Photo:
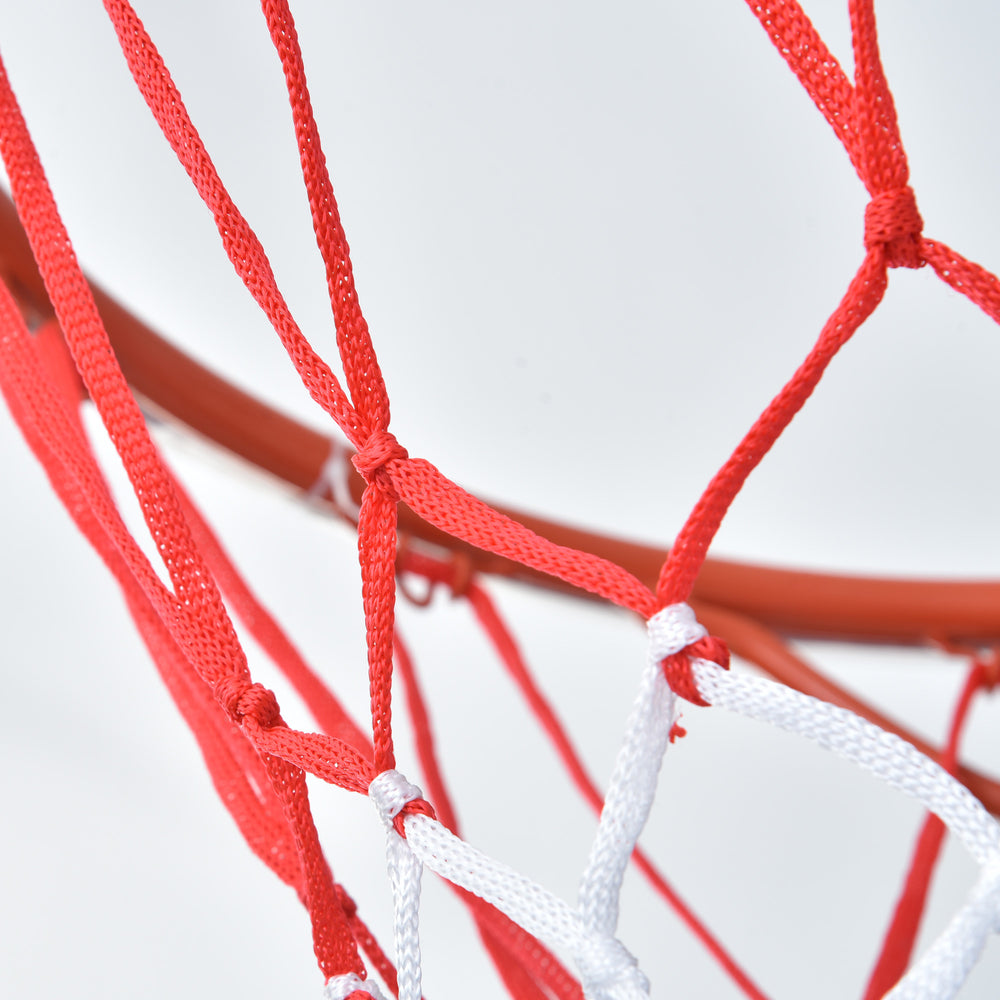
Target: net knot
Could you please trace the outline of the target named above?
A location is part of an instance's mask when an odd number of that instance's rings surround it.
[[[407,815],[420,814],[436,818],[433,808],[423,797],[421,789],[408,781],[398,770],[390,769],[380,773],[369,785],[368,794],[387,829],[390,825],[405,840],[404,820]]]
[[[384,1000],[384,994],[372,980],[363,979],[354,972],[332,977],[326,982],[323,995],[324,1000],[361,1000],[369,997],[373,1000]]]
[[[358,907],[354,900],[340,883],[335,883],[335,889],[338,899],[346,917],[350,920],[356,916]]]
[[[616,938],[604,935],[588,937],[585,944],[574,956],[580,972],[585,995],[596,1000],[616,1000],[620,998],[647,998],[649,991],[649,980],[639,968],[637,960]]]
[[[225,675],[214,686],[214,694],[235,724],[242,725],[245,719],[250,718],[262,728],[271,728],[280,720],[280,711],[274,693],[259,683],[248,683],[245,678],[232,675]]]
[[[352,458],[354,466],[368,484],[377,485],[392,501],[398,501],[399,498],[386,467],[390,462],[409,458],[407,451],[388,430],[375,430]]]
[[[725,670],[729,667],[730,655],[728,647],[723,640],[709,635],[697,620],[691,607],[683,602],[662,608],[648,622],[651,653],[661,664],[668,685],[679,696],[696,705],[707,706],[698,689],[691,670],[691,659],[710,660]]]
[[[875,195],[866,206],[864,245],[868,251],[880,245],[884,247],[887,266],[917,268],[924,265],[921,249],[921,237],[923,221],[917,208],[914,192],[911,187],[906,186]]]

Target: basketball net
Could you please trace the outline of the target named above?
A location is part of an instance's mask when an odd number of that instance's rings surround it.
[[[650,982],[617,932],[622,878],[633,861],[749,997],[765,996],[636,845],[653,803],[664,751],[680,736],[680,701],[736,712],[813,741],[917,800],[932,814],[919,840],[909,878],[866,995],[941,999],[956,995],[1000,920],[1000,826],[956,775],[960,729],[976,693],[996,682],[995,661],[974,655],[947,746],[936,762],[908,742],[835,704],[730,668],[727,643],[709,633],[690,604],[695,583],[722,520],[741,487],[815,389],[831,360],[881,303],[891,268],[927,268],[1000,322],[1000,286],[994,276],[924,234],[891,96],[880,62],[872,0],[850,0],[856,74],[852,85],[795,2],[749,5],[840,141],[868,193],[862,263],[808,355],[713,478],[680,531],[652,589],[618,563],[551,541],[469,493],[424,459],[411,455],[390,430],[389,397],[354,286],[352,267],[314,117],[292,16],[285,0],[263,0],[263,12],[286,79],[305,186],[334,316],[343,379],[320,357],[294,321],[258,239],[224,187],[160,55],[128,2],[104,2],[137,87],[211,214],[235,270],[268,318],[313,400],[331,418],[352,447],[350,462],[366,483],[358,505],[350,492],[346,450],[334,448],[317,490],[357,523],[371,705],[370,738],[298,654],[251,592],[150,438],[145,419],[123,375],[59,214],[5,71],[0,71],[0,148],[18,211],[55,316],[31,333],[13,289],[0,288],[0,378],[7,405],[71,516],[117,580],[138,629],[178,707],[196,736],[217,790],[251,849],[298,895],[309,914],[326,1000],[421,998],[420,887],[424,867],[445,879],[462,899],[511,997],[637,1000],[650,995]],[[575,902],[566,901],[463,840],[434,750],[428,713],[412,661],[394,626],[398,570],[446,587],[467,601],[599,820]],[[399,552],[398,504],[439,531],[628,610],[647,622],[647,656],[611,778],[603,794],[590,778],[558,717],[537,687],[488,593],[466,564],[417,549]],[[393,959],[384,953],[324,857],[309,805],[306,774],[369,798],[385,829],[394,912]],[[907,969],[929,877],[946,826],[981,869],[965,904],[930,949]],[[161,577],[125,525],[86,437],[79,410],[84,397],[93,401],[128,475],[167,575]],[[229,614],[241,618],[308,704],[322,731],[305,733],[287,726],[273,693],[252,677]],[[392,673],[395,666],[407,689],[427,796],[398,765],[393,737]]]

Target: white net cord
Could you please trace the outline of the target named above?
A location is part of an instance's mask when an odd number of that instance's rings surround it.
[[[359,991],[366,993],[374,1000],[386,1000],[385,995],[374,982],[368,979],[364,979],[353,973],[349,973],[333,977],[325,984],[323,995],[323,1000],[344,1000],[353,993]]]
[[[981,874],[967,901],[931,947],[887,995],[887,1000],[949,1000],[956,996],[992,933],[1000,933],[1000,826],[975,796],[949,773],[901,738],[886,732],[850,712],[769,681],[724,671],[714,664],[701,660],[693,661],[693,672],[700,694],[715,707],[722,707],[802,736],[867,770],[890,786],[918,800],[941,819],[981,867]]]
[[[368,791],[388,831],[388,855],[395,910],[395,936],[401,1000],[420,1000],[419,896],[422,865],[490,903],[551,948],[569,954],[576,963],[586,1000],[648,1000],[650,987],[636,960],[615,936],[623,874],[652,805],[660,767],[677,711],[676,698],[663,676],[662,661],[707,635],[687,604],[667,606],[649,620],[647,661],[582,879],[578,907],[572,907],[542,887],[466,843],[429,816],[418,813],[403,815],[404,839],[392,822],[408,803],[422,796],[398,771],[386,771],[373,781]],[[705,701],[808,738],[865,769],[938,815],[983,869],[969,899],[928,951],[887,996],[895,1000],[951,1000],[957,993],[992,933],[1000,932],[1000,825],[962,784],[911,745],[851,713],[772,682],[731,672],[710,661],[691,657],[692,677]],[[328,985],[326,1000],[342,1000]]]
[[[420,1000],[422,992],[419,929],[420,884],[422,865],[405,839],[397,831],[393,822],[402,809],[410,802],[422,798],[421,790],[407,781],[400,772],[391,769],[381,773],[371,782],[368,793],[387,830],[387,864],[394,900],[394,940],[398,978],[399,1000]]]

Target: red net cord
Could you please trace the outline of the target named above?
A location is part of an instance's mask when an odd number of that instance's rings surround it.
[[[212,578],[191,537],[170,477],[149,437],[143,419],[116,364],[87,285],[77,263],[4,70],[0,69],[0,148],[18,209],[52,302],[82,378],[131,479],[145,519],[170,578],[170,590],[161,581],[121,521],[88,448],[73,428],[65,406],[53,398],[45,376],[22,352],[5,367],[5,393],[13,413],[20,413],[35,426],[32,433],[49,463],[59,462],[61,476],[70,477],[79,499],[107,535],[108,541],[120,562],[119,579],[131,607],[147,601],[199,678],[198,699],[207,705],[202,685],[220,699],[232,717],[253,724],[258,717],[273,726],[281,722],[272,695],[250,682],[243,654]],[[260,760],[288,827],[301,870],[301,887],[311,914],[317,958],[326,975],[363,971],[311,819],[303,772],[265,751]],[[13,355],[29,336],[9,294],[4,301],[7,351]]]
[[[481,937],[511,996],[517,1000],[553,995],[561,1000],[583,1000],[580,985],[542,943],[518,926],[494,907],[468,892],[455,888],[456,892],[468,908],[477,925]],[[396,664],[405,689],[410,717],[414,728],[416,751],[427,787],[427,793],[442,823],[458,836],[459,828],[457,814],[445,781],[438,756],[429,712],[412,658],[397,631],[395,638]]]
[[[103,517],[94,511],[95,493],[81,487],[81,479],[88,476],[95,491],[101,481],[78,415],[79,383],[55,323],[45,325],[32,338],[15,329],[13,317],[3,308],[3,322],[8,334],[2,370],[4,392],[11,409],[47,472],[55,490],[82,531],[119,582],[135,623],[168,689],[196,737],[213,782],[251,849],[282,879],[302,894],[302,874],[289,827],[257,754],[228,717],[219,711],[211,690],[207,688],[129,570]],[[109,492],[101,491],[103,514],[107,515],[112,502]],[[62,455],[50,450],[45,440],[62,441]]]
[[[0,286],[0,321],[5,332],[0,373],[4,395],[11,410],[46,469],[56,491],[83,532],[117,578],[141,634],[179,708],[197,737],[214,783],[252,849],[285,881],[294,887],[312,911],[323,894],[315,883],[329,880],[308,811],[301,771],[292,773],[283,761],[259,757],[241,732],[218,706],[212,688],[205,684],[192,659],[154,607],[121,546],[136,547],[120,519],[83,435],[78,417],[34,356],[34,345],[4,286]],[[321,935],[316,946],[326,955],[336,947],[351,946],[350,937],[342,934],[337,946]],[[311,851],[318,859],[311,870],[305,855]],[[320,932],[329,927],[327,920],[315,921]],[[130,553],[132,562],[143,557],[136,548]],[[314,868],[321,863],[324,871],[318,875]]]
[[[46,463],[58,492],[96,549],[124,584],[129,608],[165,684],[197,739],[215,788],[251,849],[307,902],[292,832],[260,758],[237,726],[218,707],[212,692],[204,686],[142,594],[129,586],[128,574],[99,524],[85,518],[86,502],[77,502],[71,479],[62,478],[55,462]],[[201,550],[237,613],[264,649],[299,692],[320,725],[371,755],[367,740],[323,682],[312,671],[268,611],[253,594],[208,525],[179,485],[174,484]],[[28,355],[20,365],[5,363],[4,371],[15,374],[30,365],[30,353],[36,354],[40,365],[30,380],[38,387],[47,376],[79,443],[78,460],[82,463],[91,460],[77,406],[85,395],[56,323],[48,322],[27,339],[14,339]],[[336,887],[354,937],[392,992],[396,994],[395,971],[357,911],[357,906],[341,886]],[[19,419],[29,428],[33,425],[12,395],[11,401]],[[60,435],[65,441],[71,436],[64,431]]]

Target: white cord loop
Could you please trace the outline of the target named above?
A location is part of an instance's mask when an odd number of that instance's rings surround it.
[[[647,660],[581,885],[578,909],[573,908],[540,886],[465,843],[432,818],[418,812],[404,816],[406,838],[399,836],[392,822],[421,792],[396,771],[386,771],[373,780],[368,791],[387,829],[389,865],[396,910],[396,946],[401,1000],[420,1000],[418,921],[421,863],[493,905],[548,946],[569,952],[580,971],[585,1000],[649,1000],[649,984],[634,958],[614,936],[623,872],[647,817],[676,711],[676,699],[663,675],[661,661],[707,635],[687,605],[673,605],[650,619]],[[963,785],[905,741],[874,726],[851,713],[775,683],[728,671],[704,658],[691,659],[692,679],[706,701],[808,738],[843,757],[918,800],[940,817],[982,868],[967,901],[926,954],[886,996],[892,1000],[953,1000],[992,933],[1000,933],[1000,825]],[[332,992],[329,983],[325,1000],[342,1000],[350,993]],[[381,996],[356,977],[354,987]]]
[[[714,706],[765,722],[808,739],[867,770],[892,787],[916,799],[942,819],[979,865],[984,866],[1000,852],[1000,826],[968,789],[934,762],[900,737],[884,731],[849,711],[797,692],[781,684],[724,670],[704,661],[695,661],[693,671],[697,685]]]
[[[473,893],[493,905],[521,927],[553,949],[562,949],[570,954],[581,972],[586,1000],[648,1000],[648,982],[636,966],[635,960],[619,942],[609,935],[586,928],[579,912],[541,886],[461,840],[436,820],[420,813],[405,817],[406,842],[415,854],[427,867],[452,883]]]
[[[349,973],[333,977],[325,984],[323,996],[324,1000],[344,1000],[354,992],[359,991],[365,992],[374,1000],[386,1000],[385,996],[374,981],[367,979],[362,979],[354,973]]]
[[[422,790],[411,783],[398,770],[390,769],[379,774],[369,785],[368,794],[383,822],[389,830],[394,832],[393,821],[406,805],[422,797]]]
[[[630,715],[580,889],[578,911],[539,886],[470,847],[430,818],[415,814],[405,818],[406,847],[436,872],[498,907],[515,922],[550,945],[568,948],[578,967],[586,1000],[647,1000],[650,986],[635,959],[615,937],[623,874],[653,802],[661,762],[676,715],[676,699],[665,680],[660,664],[664,657],[681,650],[707,634],[686,604],[669,606],[651,619],[649,627],[650,643],[639,692]],[[405,804],[421,794],[396,772],[388,771],[373,781],[370,791],[388,826]]]
[[[399,1000],[420,1000],[422,995],[419,932],[419,912],[422,865],[409,844],[396,830],[393,821],[408,803],[422,798],[422,791],[410,782],[398,771],[391,769],[379,774],[369,785],[368,793],[387,831],[387,865],[394,901],[394,935]]]
[[[588,928],[613,936],[617,925],[621,886],[630,857],[647,819],[655,795],[659,772],[671,729],[677,717],[676,698],[663,676],[660,661],[708,635],[688,605],[681,603],[666,607],[650,618],[647,627],[649,640],[646,665],[637,697],[627,723],[625,735],[607,791],[599,825],[581,882],[579,897],[581,914]]]
[[[679,652],[698,640],[707,637],[708,632],[697,620],[691,607],[684,602],[665,607],[651,617],[647,623],[647,631],[650,653],[658,662],[669,656]]]
[[[981,867],[980,876],[968,899],[936,941],[887,996],[887,1000],[951,1000],[956,996],[992,933],[1000,933],[1000,826],[968,789],[906,741],[875,726],[848,711],[807,696],[776,683],[725,671],[711,663],[695,660],[692,668],[698,688],[714,706],[722,707],[808,738],[875,775],[890,786],[920,801],[929,810],[937,814]]]
[[[603,1000],[645,1000],[649,995],[649,980],[639,968],[637,960],[615,937],[593,936],[586,939],[586,943],[574,957],[584,985],[585,997]]]

